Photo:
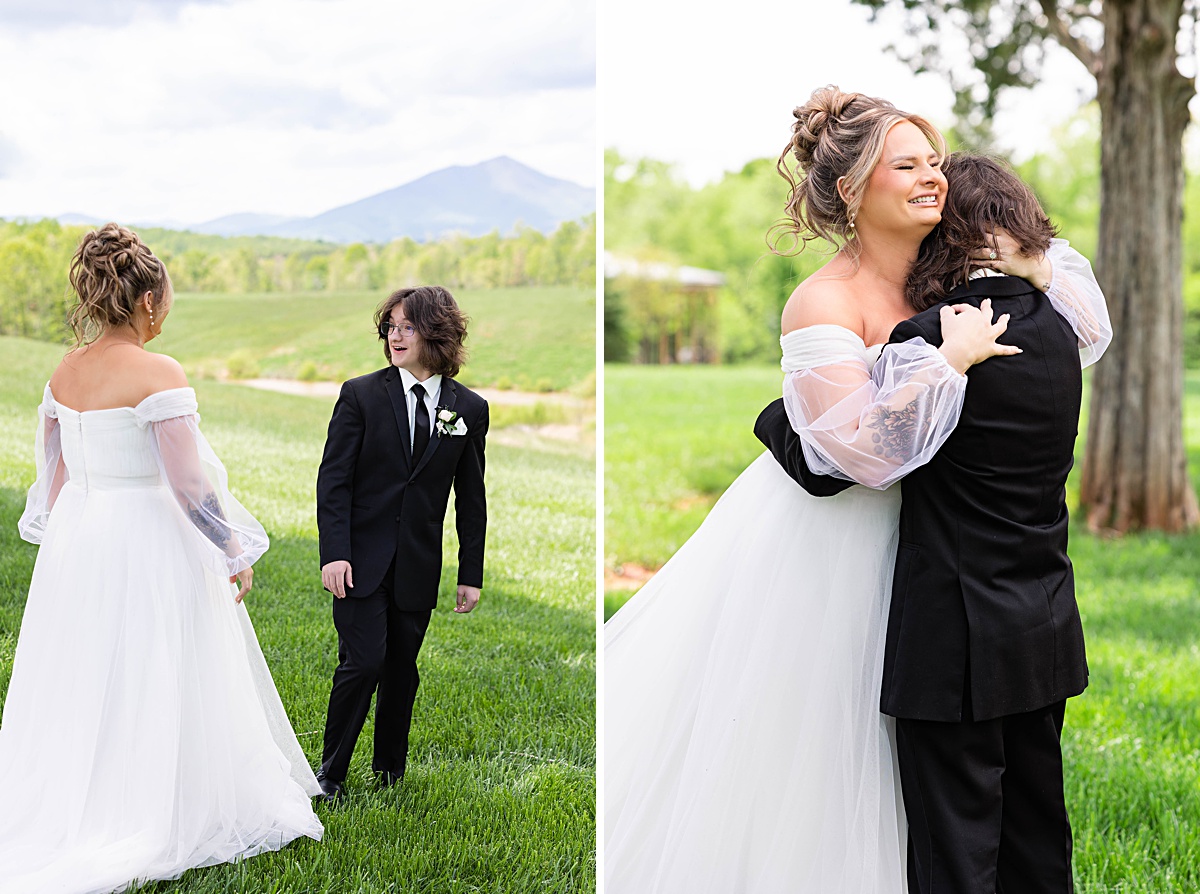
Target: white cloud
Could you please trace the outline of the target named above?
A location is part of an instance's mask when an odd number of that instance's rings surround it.
[[[12,151],[0,144],[0,176],[8,175],[0,202],[0,216],[56,214],[75,211],[132,221],[170,219],[195,222],[239,211],[309,215],[398,185],[450,164],[471,164],[505,153],[553,175],[590,185],[595,181],[594,5],[570,0],[416,4],[363,0],[242,0],[234,3],[174,4],[169,16],[152,4],[102,4],[111,15],[65,18],[58,26],[14,27],[0,9],[0,82],[21,87],[3,91],[0,113]],[[115,15],[114,8],[136,7],[128,17]]]
[[[793,107],[805,102],[813,90],[832,82],[843,89],[887,98],[906,111],[922,114],[944,127],[952,124],[953,94],[945,78],[932,74],[915,75],[884,48],[904,36],[896,19],[885,14],[871,24],[868,10],[847,0],[742,0],[728,16],[681,15],[663,0],[603,0],[601,38],[604,142],[630,156],[647,156],[675,163],[686,178],[698,186],[755,158],[777,155],[789,140]],[[1051,49],[1042,88],[1012,93],[1003,104],[996,128],[1011,147],[1026,155],[1048,136],[1053,126],[1071,114],[1091,87],[1091,77],[1063,50]]]

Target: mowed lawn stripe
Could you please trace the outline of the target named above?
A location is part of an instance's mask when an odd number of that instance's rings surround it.
[[[383,363],[381,344],[372,326],[373,312],[390,290],[353,292],[263,293],[179,293],[163,335],[151,344],[152,349],[171,354],[194,376],[218,376],[231,365],[264,377],[297,378],[308,363],[319,378],[340,380],[376,369]],[[461,377],[468,386],[506,385],[527,390],[565,390],[587,378],[595,368],[595,290],[572,287],[529,287],[490,290],[454,289],[456,299],[469,318],[467,346],[471,355]]]

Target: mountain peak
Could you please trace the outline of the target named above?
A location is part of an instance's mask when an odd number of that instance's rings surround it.
[[[549,233],[564,221],[579,219],[596,210],[595,191],[561,179],[551,177],[503,154],[473,165],[457,165],[437,170],[400,186],[306,219],[270,228],[270,234],[342,242],[356,241],[382,243],[406,236],[424,242],[455,232],[477,237],[493,231],[510,234],[518,223]]]

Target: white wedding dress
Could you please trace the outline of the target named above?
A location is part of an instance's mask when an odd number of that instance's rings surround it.
[[[839,326],[813,326],[781,337],[787,411],[812,470],[870,484],[818,499],[803,490],[764,452],[729,487],[691,538],[605,626],[603,671],[604,891],[611,894],[904,894],[907,832],[892,741],[893,721],[879,712],[885,637],[901,500],[900,486],[889,485],[931,457],[957,423],[966,382],[921,338],[883,350]],[[1057,274],[1048,298],[1080,335],[1081,359],[1094,363],[1112,337],[1107,311],[1087,261],[1058,239],[1050,254]],[[897,443],[898,417],[915,423]]]
[[[320,839],[323,830],[309,799],[320,791],[281,704],[244,605],[235,603],[228,575],[254,562],[268,546],[264,530],[228,492],[225,471],[197,427],[195,394],[189,387],[158,392],[134,407],[78,412],[56,402],[47,385],[38,432],[38,473],[20,524],[24,539],[40,542],[0,725],[0,893],[91,894],[125,889],[131,882],[178,877],[183,871],[281,848],[300,835]]]

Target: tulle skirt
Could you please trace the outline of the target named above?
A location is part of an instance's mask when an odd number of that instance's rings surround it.
[[[164,487],[84,488],[69,482],[61,491],[35,564],[0,729],[0,890],[8,894],[88,894],[121,890],[133,881],[178,877],[185,869],[224,862],[279,848],[301,835],[319,839],[323,832],[309,798],[320,791],[283,709],[244,606],[234,603],[230,585],[203,564],[180,511]]]
[[[892,740],[892,720],[879,713],[883,653],[900,503],[899,487],[880,492],[856,486],[830,498],[812,498],[787,477],[769,454],[763,454],[731,485],[690,540],[606,626],[604,662],[604,877],[606,894],[742,894],[904,894],[906,829]]]

